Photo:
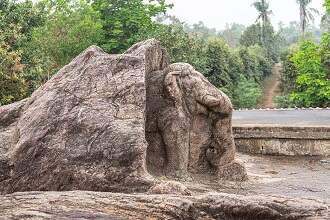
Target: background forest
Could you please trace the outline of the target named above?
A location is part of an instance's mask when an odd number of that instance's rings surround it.
[[[300,23],[294,21],[287,26],[280,24],[276,32],[269,17],[272,12],[267,1],[263,0],[256,1],[251,7],[256,7],[256,22],[247,27],[239,24],[228,24],[225,30],[219,31],[206,27],[202,22],[192,25],[185,24],[175,17],[168,16],[166,12],[173,6],[162,0],[152,0],[148,2],[141,0],[51,0],[29,1],[0,0],[0,105],[5,105],[26,98],[62,67],[89,46],[94,44],[99,46],[109,53],[119,53],[124,51],[134,43],[149,38],[157,38],[167,48],[173,62],[187,62],[193,65],[201,72],[217,87],[221,89],[230,96],[236,108],[248,108],[257,107],[262,95],[262,87],[264,79],[269,76],[275,63],[282,62],[283,68],[281,88],[282,96],[277,98],[278,106],[283,107],[325,107],[330,106],[330,0],[325,0],[327,14],[323,15],[321,29],[312,25],[313,15],[318,12],[309,7],[310,0],[297,0],[297,5],[300,9]]]

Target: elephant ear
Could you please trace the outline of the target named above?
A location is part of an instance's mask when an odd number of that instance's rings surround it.
[[[182,71],[171,71],[173,72],[169,72],[165,77],[164,84],[165,84],[165,88],[171,99],[175,101],[176,103],[181,102],[182,95],[181,92],[180,88],[178,84],[178,80],[180,80],[181,72]]]

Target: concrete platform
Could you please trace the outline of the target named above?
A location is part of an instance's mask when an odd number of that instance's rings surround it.
[[[325,202],[326,204],[330,205],[330,183],[329,179],[330,173],[330,157],[301,157],[257,155],[239,153],[236,155],[237,159],[244,164],[247,170],[248,177],[248,181],[242,182],[236,182],[222,181],[212,176],[208,176],[205,174],[202,176],[196,176],[192,182],[186,182],[184,183],[193,193],[206,193],[214,191],[234,194],[257,195],[278,196],[309,199],[314,199]]]
[[[299,155],[306,156],[330,156],[330,110],[253,110],[249,111],[235,111],[233,117],[233,128],[236,144],[238,151],[247,153],[271,155],[284,155],[295,156]]]

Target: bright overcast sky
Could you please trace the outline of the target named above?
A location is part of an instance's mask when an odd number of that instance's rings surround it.
[[[246,25],[249,25],[256,21],[257,14],[256,10],[251,5],[255,0],[167,0],[167,2],[174,4],[174,7],[169,14],[174,15],[183,21],[189,24],[197,23],[199,21],[203,21],[208,27],[220,30],[224,28],[227,23],[232,23],[234,22]],[[269,0],[271,10],[273,10],[274,15],[271,16],[272,24],[277,27],[277,25],[281,20],[286,24],[290,22],[290,21],[299,20],[299,9],[296,3],[296,0]],[[324,0],[313,0],[311,7],[315,8],[323,13],[324,11],[323,4]],[[317,17],[315,24],[319,25],[320,21],[320,17]]]

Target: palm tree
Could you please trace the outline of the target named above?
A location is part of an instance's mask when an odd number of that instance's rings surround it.
[[[273,10],[269,10],[269,5],[268,1],[264,0],[257,0],[252,4],[256,9],[259,13],[259,15],[256,21],[257,22],[261,20],[262,24],[262,31],[261,29],[262,35],[262,42],[264,42],[265,38],[265,32],[266,26],[270,23],[270,19],[269,16],[274,13],[271,11]]]
[[[314,22],[315,19],[313,14],[319,14],[318,10],[314,8],[313,8],[307,6],[313,1],[311,0],[296,0],[299,5],[300,13],[300,20],[301,32],[304,37],[307,25],[310,21]]]

